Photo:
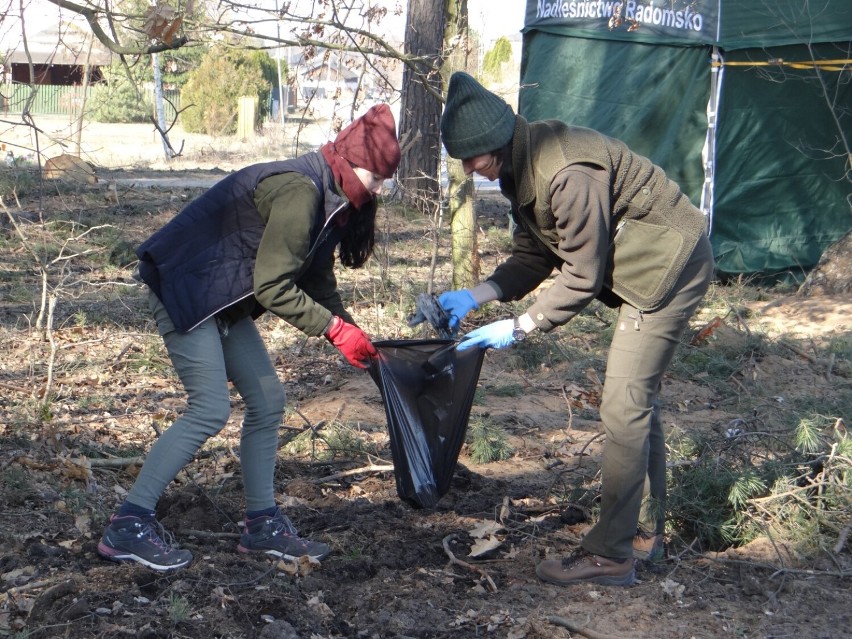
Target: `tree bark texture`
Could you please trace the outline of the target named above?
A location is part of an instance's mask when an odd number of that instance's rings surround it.
[[[408,66],[404,68],[400,118],[400,138],[403,142],[404,149],[397,175],[404,201],[426,214],[433,214],[440,202],[439,171],[441,150],[439,132],[439,126],[442,104],[436,93],[440,95],[441,81],[437,68],[443,41],[443,0],[408,0],[408,7],[405,37],[405,53],[412,55],[421,56],[433,62],[432,66],[419,62],[415,70]],[[424,86],[424,82],[429,83],[436,94],[429,93]]]
[[[480,270],[476,231],[476,221],[473,182],[464,173],[460,160],[447,157],[448,184],[447,189],[447,202],[452,241],[453,289],[472,287],[479,282]],[[472,62],[472,49],[469,36],[467,0],[445,0],[444,48],[446,55],[442,69],[442,76],[444,95],[452,73],[458,70],[469,70]]]

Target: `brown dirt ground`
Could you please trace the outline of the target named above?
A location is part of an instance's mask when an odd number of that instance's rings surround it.
[[[174,483],[159,504],[159,518],[196,557],[190,568],[169,576],[102,560],[94,551],[103,525],[132,482],[134,467],[115,460],[141,454],[181,409],[183,395],[142,307],[140,291],[127,287],[130,269],[77,260],[57,310],[55,392],[49,416],[35,409],[47,379],[44,363],[49,346],[32,326],[34,304],[19,289],[38,291],[38,281],[8,225],[0,251],[2,269],[0,443],[0,635],[22,637],[303,638],[563,638],[583,635],[628,638],[794,637],[847,638],[852,618],[849,550],[805,565],[766,540],[720,553],[705,552],[673,534],[664,562],[638,564],[638,584],[627,588],[581,585],[562,588],[538,582],[533,569],[542,558],[572,551],[586,522],[571,517],[570,487],[579,482],[595,490],[601,441],[596,401],[601,361],[579,376],[569,360],[554,358],[518,374],[522,349],[487,354],[471,419],[490,418],[507,432],[514,453],[505,461],[476,465],[464,447],[450,489],[434,509],[415,509],[397,497],[393,471],[370,468],[391,463],[386,418],[378,389],[369,376],[344,365],[332,348],[265,317],[260,322],[294,410],[286,416],[276,480],[278,498],[304,535],[329,543],[334,551],[321,565],[293,566],[235,553],[242,507],[238,443],[240,403],[234,395],[234,418]],[[771,354],[740,368],[723,393],[699,379],[671,376],[663,391],[665,423],[670,430],[718,433],[741,416],[735,396],[758,391],[778,398],[848,392],[849,362],[832,361],[833,380],[812,347],[834,338],[848,339],[852,304],[848,299],[782,297],[768,293],[748,305],[748,326],[792,339],[796,350]],[[428,225],[383,218],[383,242],[413,247],[379,252],[367,272],[340,280],[360,323],[376,337],[410,337],[402,321],[408,309],[390,302],[401,290],[422,290],[429,258]],[[114,202],[102,184],[73,192],[80,221],[92,225],[110,217],[131,246],[167,220],[197,189],[127,187]],[[322,434],[337,424],[347,425],[371,454],[340,448],[330,455],[320,440],[299,448],[290,440],[308,424]],[[470,557],[474,529],[484,522],[500,523],[499,546],[483,558]],[[599,335],[558,337],[575,354],[593,350]],[[482,250],[484,272],[501,258],[501,245],[485,232]],[[482,221],[500,225],[499,204],[481,202]],[[718,340],[742,338],[742,326],[729,319]],[[695,321],[698,329],[716,312],[707,308]],[[66,193],[45,207],[69,207]],[[499,392],[511,383],[523,388],[512,396]],[[566,619],[585,629],[571,632],[560,623]],[[436,277],[444,285],[449,277],[444,265]]]

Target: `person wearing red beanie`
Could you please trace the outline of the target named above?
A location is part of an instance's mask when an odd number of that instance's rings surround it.
[[[401,157],[400,148],[396,137],[395,124],[392,113],[386,104],[380,104],[371,108],[362,116],[340,131],[334,141],[326,144],[320,149],[323,156],[329,164],[337,182],[354,205],[359,208],[369,201],[373,195],[367,187],[362,175],[354,169],[359,168],[373,173],[383,178],[390,178],[397,169]]]
[[[157,571],[172,571],[189,565],[193,553],[178,546],[157,520],[156,507],[163,492],[204,443],[224,427],[230,416],[229,381],[245,402],[239,453],[245,502],[245,523],[237,551],[289,558],[306,556],[321,560],[331,551],[326,544],[301,537],[287,516],[276,506],[273,483],[278,439],[286,398],[275,368],[253,320],[268,310],[309,336],[325,336],[352,365],[361,368],[376,352],[368,335],[357,326],[341,300],[334,272],[335,260],[350,268],[362,267],[373,252],[377,199],[385,180],[394,174],[401,159],[394,118],[388,106],[380,103],[355,120],[321,149],[292,159],[251,165],[226,177],[190,203],[135,251],[139,259],[137,278],[147,286],[149,306],[176,371],[187,393],[187,409],[154,443],[130,492],[106,527],[96,550],[113,561],[134,561]]]

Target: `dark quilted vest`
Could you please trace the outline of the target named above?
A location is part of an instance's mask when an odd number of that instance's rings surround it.
[[[190,203],[163,227],[137,248],[139,275],[163,302],[177,330],[186,332],[230,305],[253,295],[253,270],[258,249],[265,227],[265,222],[256,207],[253,198],[256,187],[263,179],[276,174],[295,171],[309,177],[322,195],[333,186],[333,176],[319,153],[310,153],[290,160],[256,164],[244,168],[226,177]]]

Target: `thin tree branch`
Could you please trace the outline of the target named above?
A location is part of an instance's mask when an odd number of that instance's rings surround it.
[[[449,542],[457,536],[454,533],[444,538],[442,543],[445,552],[449,558],[451,564],[462,567],[477,573],[485,579],[492,592],[497,592],[497,587],[488,573],[482,569],[469,563],[459,560],[449,548]]]
[[[178,49],[188,43],[187,36],[182,36],[168,43],[153,44],[149,46],[140,48],[123,46],[114,40],[106,33],[97,20],[98,12],[91,8],[66,0],[48,0],[50,3],[78,14],[85,18],[95,37],[109,50],[120,55],[148,55],[160,52]]]

